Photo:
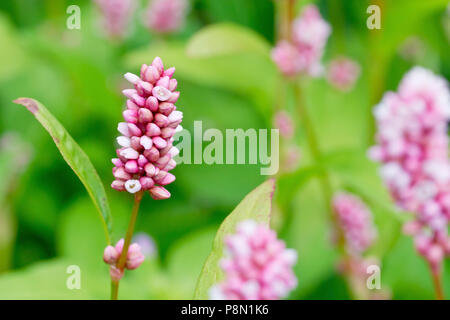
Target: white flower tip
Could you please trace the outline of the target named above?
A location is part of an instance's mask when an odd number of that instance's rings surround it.
[[[133,84],[137,84],[140,80],[140,78],[136,75],[132,73],[129,73],[129,72],[125,74],[124,77],[126,80]]]
[[[116,138],[118,144],[123,147],[130,147],[130,138],[129,138],[125,136],[120,136]]]
[[[153,143],[152,139],[147,136],[146,137],[145,135],[141,137],[140,142],[140,143],[146,150],[151,149],[151,148],[153,144]]]
[[[130,179],[132,180],[127,180],[125,183],[125,188],[128,192],[133,194],[141,190],[141,185],[139,181],[138,180]]]

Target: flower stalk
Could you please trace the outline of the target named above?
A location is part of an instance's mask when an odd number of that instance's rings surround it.
[[[136,222],[141,201],[143,196],[143,191],[140,191],[135,194],[134,203],[125,239],[123,249],[117,264],[117,269],[123,274],[127,260],[128,250],[130,246],[132,237],[133,235]],[[120,279],[112,279],[111,284],[111,300],[118,300],[118,292]]]

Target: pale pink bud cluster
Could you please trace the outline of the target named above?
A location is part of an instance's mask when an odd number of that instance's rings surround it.
[[[354,86],[360,74],[361,69],[359,64],[351,59],[343,57],[332,60],[330,64],[327,71],[327,78],[328,82],[338,89],[342,91],[350,91]]]
[[[225,273],[225,280],[221,283],[212,287],[210,291],[210,298],[216,300],[228,299],[237,300],[241,300],[278,299],[286,297],[292,289],[296,287],[297,281],[292,269],[297,259],[297,254],[295,250],[291,249],[286,249],[284,242],[277,239],[276,233],[264,225],[258,224],[252,220],[246,220],[238,224],[236,234],[229,236],[225,239],[225,243],[227,251],[227,256],[221,260],[221,266]]]
[[[328,38],[331,32],[331,27],[322,17],[318,9],[315,5],[306,5],[300,16],[293,22],[292,29],[292,39],[280,41],[272,52],[272,58],[279,68],[281,72],[288,76],[293,76],[299,73],[304,73],[315,77],[321,75],[323,71],[323,67],[321,61]]]
[[[151,0],[147,9],[145,17],[145,23],[148,27],[148,28],[157,33],[169,33],[177,31],[184,25],[187,12],[189,8],[189,3],[185,0]]]
[[[118,158],[111,159],[114,165],[113,172],[115,179],[112,184],[112,188],[121,191],[125,190],[131,193],[135,193],[147,189],[154,200],[170,198],[170,192],[163,187],[175,181],[175,176],[168,172],[177,166],[174,157],[180,152],[173,144],[173,135],[182,129],[180,125],[183,115],[177,108],[175,104],[181,94],[175,90],[177,86],[177,80],[172,78],[175,68],[164,69],[161,59],[157,56],[149,67],[145,63],[141,69],[140,77],[130,73],[125,74],[125,78],[134,85],[134,89],[123,90],[123,94],[128,98],[127,107],[123,114],[125,121],[118,124],[118,130],[122,135],[117,138],[117,143],[121,146],[117,151]]]
[[[102,15],[102,23],[104,28],[110,37],[117,38],[122,38],[126,33],[132,17],[134,13],[136,6],[136,0],[95,0],[96,3]]]
[[[358,255],[362,253],[372,245],[376,237],[377,233],[374,226],[372,214],[368,207],[356,196],[348,193],[340,192],[333,197],[333,208],[338,218],[337,220],[345,238],[345,242],[347,251],[352,254]]]
[[[288,139],[292,138],[292,137],[294,133],[294,125],[291,116],[285,111],[280,111],[275,114],[274,121],[275,123],[275,127],[279,129],[280,135],[285,138]]]
[[[110,272],[112,279],[116,281],[120,280],[123,276],[123,270],[120,270],[117,265],[120,257],[122,253],[124,245],[124,239],[120,239],[114,247],[110,245],[105,248],[103,258],[104,262],[110,265]],[[139,244],[133,243],[128,247],[127,257],[125,265],[125,269],[132,270],[137,269],[142,263],[145,259],[144,255],[141,252],[141,248]]]
[[[369,153],[370,157],[382,164],[380,172],[382,177],[396,202],[401,208],[416,213],[416,221],[406,227],[408,233],[416,235],[416,249],[434,266],[439,266],[445,254],[450,254],[448,230],[448,224],[450,217],[450,163],[448,153],[448,145],[447,124],[450,119],[450,94],[446,80],[421,67],[415,67],[405,75],[399,86],[398,92],[390,92],[386,94],[381,102],[375,109],[375,116],[378,124],[377,145],[371,148]]]

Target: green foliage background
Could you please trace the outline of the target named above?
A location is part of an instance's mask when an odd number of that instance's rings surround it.
[[[11,102],[18,97],[32,97],[42,102],[55,115],[90,158],[105,185],[114,221],[112,241],[117,241],[125,232],[132,201],[130,195],[115,192],[108,187],[112,179],[110,158],[115,154],[114,139],[125,99],[119,94],[123,86],[122,73],[137,72],[141,64],[150,62],[158,54],[167,65],[174,65],[181,95],[178,106],[184,113],[183,127],[193,129],[193,120],[202,120],[205,128],[270,128],[274,109],[281,95],[287,94],[286,108],[294,113],[295,106],[289,88],[280,85],[280,77],[268,54],[275,41],[275,6],[271,0],[192,0],[187,24],[180,33],[163,38],[150,34],[135,16],[132,34],[121,44],[104,39],[98,24],[98,13],[90,1],[34,0],[7,0],[0,3],[0,133],[16,132],[32,151],[31,162],[23,172],[12,171],[18,151],[0,153],[0,298],[51,299],[107,299],[109,295],[108,269],[101,259],[105,243],[102,227],[95,208],[83,186],[64,161],[49,136],[28,112]],[[429,299],[434,297],[431,280],[426,265],[414,252],[411,239],[400,234],[401,222],[408,217],[397,212],[378,176],[376,165],[366,160],[365,151],[371,142],[370,110],[375,102],[372,95],[374,85],[383,90],[395,89],[403,74],[415,64],[423,65],[448,78],[450,74],[449,41],[442,26],[448,0],[384,0],[383,29],[374,36],[366,27],[366,6],[380,1],[350,0],[299,1],[298,11],[305,3],[316,2],[324,16],[333,26],[333,33],[327,46],[325,62],[343,53],[362,64],[362,75],[353,91],[345,93],[335,90],[323,79],[309,80],[304,91],[307,106],[317,130],[324,155],[319,164],[312,163],[298,118],[295,140],[302,148],[301,168],[278,178],[275,196],[275,209],[286,223],[280,234],[289,246],[298,250],[299,260],[295,270],[300,284],[290,297],[296,299],[345,299],[350,297],[344,282],[335,270],[337,255],[329,240],[330,226],[316,177],[321,168],[329,169],[334,186],[351,190],[365,199],[373,210],[380,237],[370,253],[382,259],[382,286],[390,290],[394,299]],[[152,202],[148,196],[144,199],[136,229],[150,234],[156,241],[159,254],[136,271],[127,273],[121,285],[121,297],[143,299],[188,299],[193,297],[196,282],[220,224],[245,195],[265,180],[259,173],[259,165],[180,165],[174,170],[178,180],[169,187],[173,197],[168,201]],[[404,59],[399,53],[403,41],[413,34],[425,44],[422,55],[413,61]],[[71,4],[81,6],[82,21],[81,30],[67,30],[65,9]],[[82,290],[68,290],[66,268],[70,265],[80,265],[82,274]],[[447,260],[444,281],[448,298],[450,293],[450,267]],[[219,43],[210,40],[218,37],[227,41]],[[378,78],[374,70],[382,70]]]

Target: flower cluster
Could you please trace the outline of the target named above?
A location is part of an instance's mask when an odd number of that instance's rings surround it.
[[[342,91],[350,91],[353,87],[360,74],[361,69],[358,63],[348,58],[342,57],[343,58],[338,58],[332,61],[329,66],[327,72],[327,78],[328,82],[338,89]]]
[[[110,245],[105,248],[103,258],[104,262],[110,265],[110,270],[111,278],[116,281],[120,280],[123,276],[123,270],[120,270],[117,266],[120,257],[124,246],[124,239],[120,239],[114,247]],[[141,249],[140,244],[134,243],[129,246],[125,266],[126,269],[131,270],[137,269],[142,263],[145,259],[144,255],[141,253]]]
[[[274,119],[274,123],[276,128],[278,128],[282,137],[288,139],[292,138],[292,137],[294,133],[294,125],[292,119],[292,117],[285,111],[280,111],[275,114]]]
[[[176,166],[176,161],[172,158],[180,152],[173,144],[173,135],[182,129],[180,125],[183,116],[182,112],[178,111],[174,103],[178,100],[180,93],[175,90],[177,86],[177,80],[172,78],[175,68],[164,69],[162,60],[158,57],[153,60],[151,65],[144,64],[141,69],[140,77],[130,73],[125,74],[125,78],[134,85],[134,89],[123,90],[123,94],[128,98],[123,116],[126,122],[119,123],[118,130],[122,135],[117,138],[117,143],[121,146],[117,150],[117,158],[111,159],[114,165],[113,172],[115,179],[112,184],[112,188],[121,191],[125,190],[132,194],[142,190],[148,190],[153,199],[166,199],[170,197],[170,193],[163,186],[171,183],[175,180],[175,176],[168,172]]]
[[[279,42],[272,52],[272,58],[279,68],[281,72],[288,76],[294,76],[299,73],[305,73],[314,76],[319,76],[323,71],[323,67],[321,64],[321,60],[327,40],[331,32],[331,27],[321,16],[317,7],[313,5],[307,5],[298,18],[294,20],[292,27],[292,39],[284,40]]]
[[[424,256],[434,268],[439,268],[445,255],[450,253],[450,240],[447,229],[450,216],[450,163],[448,155],[448,145],[447,124],[450,119],[450,93],[445,80],[426,69],[419,67],[415,67],[405,75],[399,86],[398,92],[388,92],[374,111],[378,126],[376,138],[378,144],[370,149],[369,156],[382,164],[380,172],[393,197],[400,208],[415,213],[416,218],[414,222],[408,224],[404,229],[409,233],[415,235],[416,248],[420,254]]]
[[[95,0],[100,11],[102,15],[102,23],[109,36],[115,38],[122,38],[125,34],[136,7],[136,0]]]
[[[338,222],[345,238],[345,242],[347,251],[352,254],[359,255],[369,247],[371,246],[376,237],[376,230],[374,226],[372,214],[365,204],[357,197],[348,193],[338,192],[333,198],[333,208],[338,218]]]
[[[291,249],[286,249],[283,241],[277,239],[276,233],[264,225],[260,225],[251,219],[238,223],[236,234],[227,237],[225,240],[228,256],[221,260],[221,266],[225,273],[225,281],[212,287],[210,293],[211,299],[253,300],[266,299],[279,299],[287,296],[290,291],[297,285],[297,280],[292,270],[292,268],[297,259],[297,254],[295,250]]]
[[[180,29],[184,24],[189,5],[186,0],[151,0],[149,4],[148,8],[146,12],[145,22],[148,28],[158,33],[168,33],[176,31]]]

